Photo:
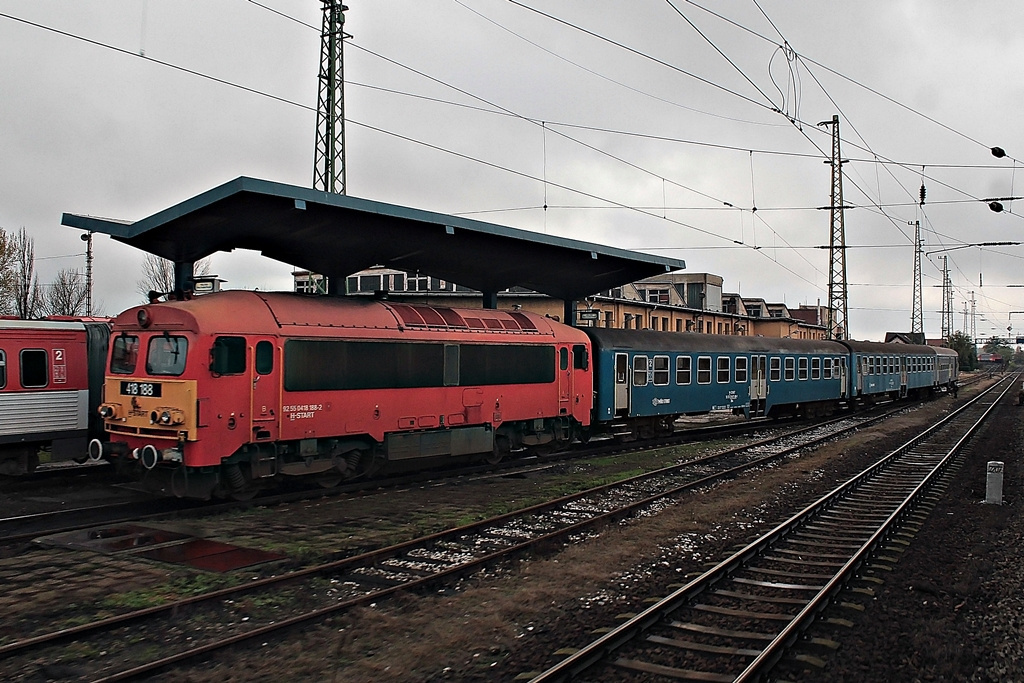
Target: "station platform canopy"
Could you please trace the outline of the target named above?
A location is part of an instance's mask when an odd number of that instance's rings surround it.
[[[327,276],[344,290],[345,276],[376,265],[442,278],[484,293],[484,306],[495,307],[497,293],[518,285],[568,302],[650,276],[685,268],[685,262],[541,234],[480,221],[246,177],[238,178],[141,220],[128,222],[64,213],[62,225],[103,234],[174,262],[180,280],[190,278],[193,262],[217,252],[239,248],[255,250],[272,259]]]

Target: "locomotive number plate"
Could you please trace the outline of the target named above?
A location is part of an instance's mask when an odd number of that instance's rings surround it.
[[[145,382],[123,381],[120,384],[120,394],[130,396],[161,397],[161,384]]]

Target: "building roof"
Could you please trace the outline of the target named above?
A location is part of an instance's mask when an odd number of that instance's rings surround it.
[[[107,234],[118,240],[175,262],[188,263],[217,252],[239,248],[255,250],[270,258],[339,279],[375,264],[438,277],[484,292],[497,292],[517,285],[565,300],[573,300],[650,276],[685,268],[685,262],[521,230],[479,221],[257,179],[241,177],[138,221],[129,222],[64,213],[62,225]]]

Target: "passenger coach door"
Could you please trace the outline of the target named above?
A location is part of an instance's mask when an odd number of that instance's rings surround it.
[[[278,439],[278,434],[281,403],[281,377],[280,360],[274,340],[256,340],[252,353],[251,379],[252,385],[252,402],[251,407],[253,438],[254,441],[272,441]]]
[[[751,416],[764,415],[764,402],[767,396],[767,391],[766,356],[762,355],[751,356],[751,378],[750,393],[751,405],[750,412]]]
[[[628,354],[622,353],[616,353],[614,359],[615,370],[614,385],[614,409],[615,415],[628,415],[629,409],[629,365]]]
[[[838,371],[840,383],[840,398],[846,399],[848,395],[848,375],[846,357],[835,359],[836,366],[833,367],[838,367]]]

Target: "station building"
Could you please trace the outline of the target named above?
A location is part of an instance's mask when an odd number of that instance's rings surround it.
[[[791,310],[787,305],[723,292],[723,277],[711,274],[673,272],[647,278],[589,296],[577,302],[577,325],[627,329],[641,329],[709,334],[808,339],[826,339],[827,308],[819,306],[801,306]],[[375,267],[347,276],[344,293],[351,296],[384,296],[395,300],[445,307],[473,308],[481,306],[481,293],[447,280],[385,267]],[[498,308],[527,311],[560,320],[564,313],[563,302],[526,288],[512,287],[497,293]],[[327,293],[329,284],[324,276],[303,270],[293,272],[295,292]]]

